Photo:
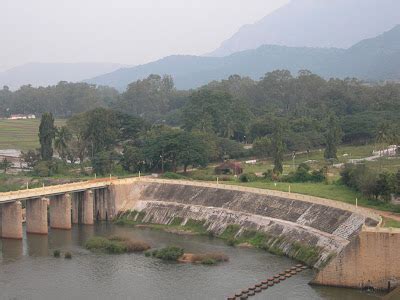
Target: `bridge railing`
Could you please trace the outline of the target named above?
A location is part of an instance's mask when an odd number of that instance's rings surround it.
[[[78,191],[91,188],[99,188],[109,186],[112,182],[114,178],[108,179],[110,178],[105,179],[99,179],[86,181],[69,183],[58,185],[34,188],[0,193],[0,203],[8,202],[17,200],[21,200],[31,198],[51,195],[60,194],[69,192]]]

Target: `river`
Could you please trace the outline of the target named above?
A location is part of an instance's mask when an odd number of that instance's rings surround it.
[[[235,248],[225,245],[220,239],[196,236],[184,236],[148,229],[137,229],[109,224],[98,224],[94,226],[73,226],[72,231],[50,230],[49,236],[25,235],[23,241],[1,240],[0,263],[0,299],[174,299],[223,299],[293,266],[296,262],[287,258],[273,255],[260,250],[252,249]],[[154,247],[162,247],[168,245],[182,246],[188,252],[225,252],[231,261],[215,266],[208,266],[178,263],[168,263],[139,254],[112,255],[92,253],[84,248],[85,240],[94,235],[119,235],[147,241]],[[313,276],[313,270],[306,270],[249,299],[324,299],[357,300],[379,299],[376,295],[355,290],[313,286],[307,285]],[[72,260],[61,258],[55,258],[51,255],[55,249],[72,252]]]

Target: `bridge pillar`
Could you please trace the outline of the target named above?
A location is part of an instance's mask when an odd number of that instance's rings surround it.
[[[83,195],[82,208],[82,224],[85,224],[90,225],[94,224],[94,194],[92,190],[86,190]]]
[[[80,219],[79,214],[80,209],[79,209],[81,197],[81,192],[75,192],[77,193],[73,193],[71,198],[72,206],[72,222],[73,224],[77,224],[80,223]]]
[[[2,204],[1,213],[1,238],[18,239],[22,239],[22,206],[20,201],[16,201],[14,202]]]
[[[48,234],[48,220],[47,213],[48,199],[44,198],[37,198],[31,199],[26,201],[26,233],[43,234]]]
[[[57,229],[71,229],[71,198],[70,194],[59,195],[55,196],[50,199],[50,227]]]

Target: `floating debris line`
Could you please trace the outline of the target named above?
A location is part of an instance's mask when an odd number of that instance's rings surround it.
[[[307,266],[301,264],[297,264],[296,266],[290,268],[285,270],[285,271],[271,277],[256,284],[255,285],[236,293],[232,297],[228,297],[227,300],[243,300],[247,299],[252,296],[274,286],[274,285],[278,284],[286,279],[291,277],[295,275],[308,268]]]

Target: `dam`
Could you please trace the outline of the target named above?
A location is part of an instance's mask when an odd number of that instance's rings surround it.
[[[111,220],[128,211],[140,212],[143,223],[168,224],[177,220],[183,225],[190,220],[202,221],[205,228],[214,235],[222,235],[229,226],[234,225],[238,228],[234,235],[238,237],[251,231],[262,232],[267,237],[269,246],[290,257],[301,260],[303,249],[311,249],[315,255],[314,259],[306,262],[318,272],[312,280],[313,284],[357,288],[387,289],[398,286],[400,278],[400,269],[398,251],[400,244],[400,232],[390,229],[380,228],[380,217],[365,209],[326,199],[282,192],[203,182],[141,178],[100,180],[76,183],[0,194],[1,238],[6,239],[22,239],[21,201],[25,201],[26,213],[26,233],[46,235],[48,231],[48,215],[50,228],[71,230],[71,224],[91,225],[97,220]]]

